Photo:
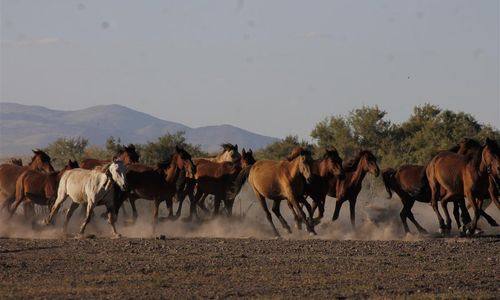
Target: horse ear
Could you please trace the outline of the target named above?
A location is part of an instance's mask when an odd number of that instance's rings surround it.
[[[72,161],[70,158],[67,163],[68,166],[71,166],[73,162]]]
[[[242,149],[242,154],[245,155],[246,153],[245,148]]]
[[[237,151],[238,149],[238,145],[236,144],[235,143],[234,147]]]
[[[247,153],[252,154],[253,154],[252,150],[250,147]]]
[[[182,150],[180,148],[177,144],[175,147],[175,151],[178,153]]]

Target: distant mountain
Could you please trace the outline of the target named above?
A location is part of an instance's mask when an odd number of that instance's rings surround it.
[[[94,106],[86,109],[71,111],[52,110],[41,106],[31,106],[2,102],[0,106],[0,154],[28,154],[32,148],[47,146],[51,142],[60,137],[73,137],[82,136],[89,139],[90,144],[103,144],[109,136],[120,137],[123,143],[143,143],[151,141],[168,132],[173,133],[181,130],[185,132],[187,141],[193,144],[199,144],[204,151],[214,152],[219,150],[219,144],[226,142],[236,143],[241,147],[256,149],[261,148],[277,140],[276,138],[260,135],[229,125],[209,126],[196,128],[192,128],[182,124],[159,119],[147,114],[119,105],[108,105]]]

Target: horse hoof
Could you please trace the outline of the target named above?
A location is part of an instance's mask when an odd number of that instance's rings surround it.
[[[484,233],[484,231],[479,228],[477,228],[474,232],[473,236],[474,235],[480,235]]]
[[[116,234],[115,234],[110,238],[114,239],[118,239],[122,237],[122,235],[118,233]]]
[[[75,235],[75,236],[74,238],[78,240],[82,240],[86,238],[84,234],[78,233],[80,234]]]
[[[309,236],[315,236],[318,234],[316,232],[312,231],[310,231],[309,234]]]

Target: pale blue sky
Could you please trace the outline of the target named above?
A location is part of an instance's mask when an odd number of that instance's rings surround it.
[[[306,139],[317,122],[330,115],[344,114],[362,105],[377,105],[387,111],[390,120],[400,122],[410,115],[414,106],[428,102],[444,108],[469,112],[482,122],[500,127],[500,83],[499,68],[500,10],[499,1],[246,1],[239,0],[227,1],[45,1],[1,0],[1,101],[42,105],[57,109],[77,109],[99,104],[119,103],[164,119],[180,122],[192,127],[220,124],[230,124],[259,133],[279,137],[294,133]]]

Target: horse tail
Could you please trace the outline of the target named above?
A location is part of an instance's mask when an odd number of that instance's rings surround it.
[[[251,165],[246,167],[241,170],[233,181],[230,187],[226,193],[226,199],[235,201],[234,200],[240,191],[242,187],[247,180],[252,166]]]
[[[385,188],[389,196],[388,195],[387,199],[391,199],[392,197],[392,191],[391,187],[393,182],[394,182],[394,177],[396,173],[396,170],[392,168],[388,168],[382,172],[382,177]]]

